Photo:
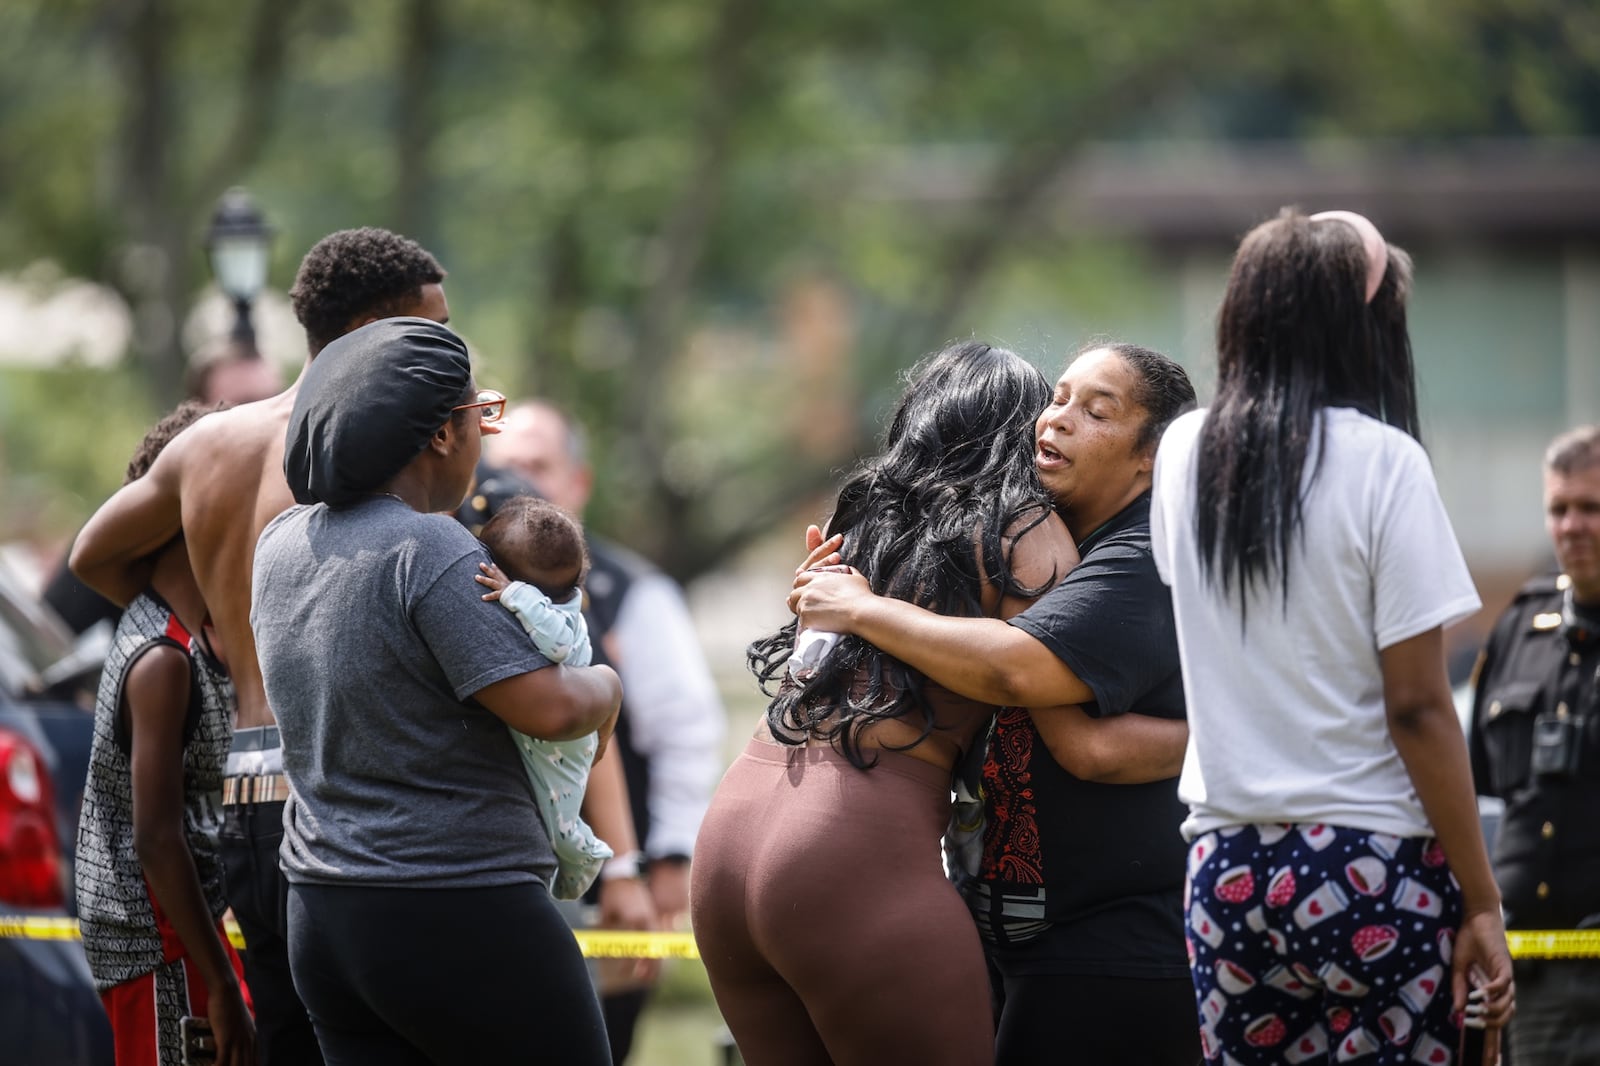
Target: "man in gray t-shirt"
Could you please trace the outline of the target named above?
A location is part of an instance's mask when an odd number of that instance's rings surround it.
[[[256,550],[251,618],[268,693],[282,733],[285,770],[294,790],[287,810],[281,860],[290,883],[470,887],[538,880],[548,885],[556,863],[506,723],[472,700],[473,693],[502,679],[552,665],[532,648],[513,615],[482,599],[474,575],[489,556],[467,531],[448,516],[419,513],[395,497],[378,495],[348,508],[294,507],[265,529]],[[336,648],[336,670],[303,654],[306,647]]]

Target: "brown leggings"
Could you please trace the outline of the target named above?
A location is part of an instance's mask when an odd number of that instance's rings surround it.
[[[985,961],[973,920],[941,869],[939,843],[949,817],[949,772],[902,754],[878,751],[879,765],[862,772],[828,748],[789,748],[754,739],[720,784],[696,841],[691,898],[694,933],[719,1007],[748,1066],[835,1064],[962,1066],[993,1063],[994,1036]]]

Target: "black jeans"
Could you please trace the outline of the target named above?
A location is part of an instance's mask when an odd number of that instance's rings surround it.
[[[286,910],[286,885],[278,865],[278,850],[283,834],[283,802],[224,806],[219,849],[224,870],[225,894],[247,944],[243,956],[246,980],[253,999],[257,1029],[259,1066],[318,1066],[324,1061],[309,1016],[294,986],[289,967]]]
[[[653,989],[646,987],[603,997],[601,1002],[613,1063],[622,1064],[631,1052],[638,1021]]]
[[[1005,997],[998,1021],[996,1066],[1028,1066],[1039,1063],[1056,1063],[1062,1066],[1195,1066],[1202,1060],[1193,984],[1186,978],[1154,979],[1023,974],[999,978],[996,993]]]
[[[328,1063],[338,1066],[511,1063],[548,1063],[563,1066],[611,1066],[602,1014],[574,936],[543,886],[530,882],[493,888],[441,889],[293,884],[289,892],[290,957],[296,982],[310,1011]]]
[[[1510,1029],[1510,1052],[1506,1059],[1513,1066],[1580,1066],[1600,1062],[1600,961],[1589,959],[1519,960],[1514,967],[1517,1007]]]

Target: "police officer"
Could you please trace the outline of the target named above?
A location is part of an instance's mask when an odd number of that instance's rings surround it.
[[[1565,433],[1552,443],[1543,461],[1546,526],[1563,573],[1528,582],[1495,626],[1477,673],[1470,748],[1478,792],[1502,798],[1506,804],[1495,847],[1495,873],[1501,887],[1508,929],[1600,929],[1600,426],[1588,426]],[[1517,1013],[1510,1035],[1516,1066],[1600,1063],[1600,959],[1523,960],[1516,963]]]

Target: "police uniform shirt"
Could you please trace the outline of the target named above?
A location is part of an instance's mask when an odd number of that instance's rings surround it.
[[[1470,743],[1472,766],[1478,793],[1502,798],[1506,806],[1494,847],[1494,865],[1510,928],[1574,928],[1600,920],[1600,610],[1574,605],[1567,577],[1541,577],[1527,584],[1496,624],[1477,672]]]

